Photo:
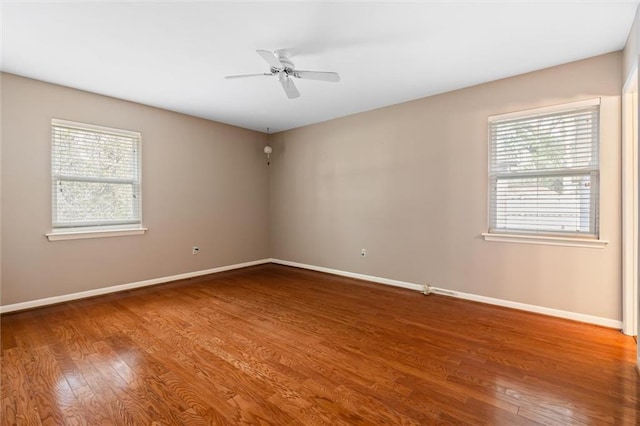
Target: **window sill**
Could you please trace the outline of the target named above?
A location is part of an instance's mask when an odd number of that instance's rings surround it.
[[[101,238],[122,236],[139,235],[144,234],[147,230],[147,228],[134,228],[128,229],[109,229],[97,230],[63,231],[53,232],[45,234],[49,241],[57,241],[81,239]]]
[[[555,236],[535,235],[513,234],[482,233],[482,235],[485,241],[518,243],[529,244],[553,245],[560,246],[581,247],[590,248],[603,248],[608,244],[608,240],[574,237]]]

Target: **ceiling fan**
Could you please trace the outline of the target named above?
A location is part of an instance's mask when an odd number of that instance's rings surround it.
[[[292,80],[295,78],[333,82],[338,82],[340,78],[339,74],[335,72],[307,71],[295,69],[295,64],[290,60],[287,50],[277,50],[273,52],[266,50],[255,50],[267,63],[271,67],[268,73],[238,75],[226,76],[225,79],[232,79],[263,76],[277,76],[288,98],[293,99],[301,96]]]

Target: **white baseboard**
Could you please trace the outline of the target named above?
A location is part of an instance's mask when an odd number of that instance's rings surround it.
[[[494,305],[516,309],[536,313],[593,324],[616,329],[622,329],[622,321],[562,310],[506,300],[449,290],[429,286],[430,292],[443,295]]]
[[[268,258],[259,260],[224,266],[210,269],[191,272],[130,283],[74,293],[24,302],[4,306],[0,306],[0,313],[6,313],[39,307],[80,299],[148,286],[206,275],[230,270],[243,268],[261,264],[270,263],[271,259]]]
[[[174,281],[262,264],[271,263],[311,270],[388,285],[419,291],[424,290],[424,285],[344,271],[272,258],[268,258],[238,264],[228,265],[210,269],[186,273],[97,289],[2,306],[0,306],[0,313],[6,313],[45,306],[75,300]],[[588,323],[616,329],[622,329],[622,321],[545,307],[450,290],[434,287],[429,287],[430,292],[443,295],[505,307]]]
[[[434,287],[429,287],[430,292],[437,294],[473,301],[510,308],[552,316],[616,329],[622,329],[622,321],[567,311],[551,308],[517,302],[450,290]],[[420,291],[425,290],[423,285],[354,273],[322,267],[277,259],[271,259],[272,263],[312,270],[384,284]]]
[[[277,264],[301,268],[342,276],[374,282],[404,288],[421,291],[424,286],[417,284],[401,281],[367,275],[355,273],[322,267],[277,259],[272,258],[270,262]]]

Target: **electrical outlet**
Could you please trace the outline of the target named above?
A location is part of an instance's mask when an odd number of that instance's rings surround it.
[[[192,248],[192,253],[193,255],[197,255],[199,252],[199,247],[195,246],[193,247]]]
[[[367,249],[362,248],[360,253],[362,257],[366,257],[367,255]]]

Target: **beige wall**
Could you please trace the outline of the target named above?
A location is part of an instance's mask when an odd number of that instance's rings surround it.
[[[1,246],[2,306],[11,304],[260,259],[268,257],[421,284],[618,320],[621,316],[620,261],[620,95],[623,71],[623,57],[620,52],[272,135],[274,150],[270,169],[266,166],[263,152],[264,134],[2,73],[2,177]],[[610,242],[606,249],[593,249],[486,242],[479,236],[487,228],[487,117],[491,115],[585,99],[602,97],[601,235]],[[147,235],[86,240],[48,242],[43,235],[50,230],[50,121],[52,117],[141,131],[143,135],[143,217]],[[201,255],[191,256],[192,245],[201,247]],[[366,259],[359,256],[361,247],[369,250]]]
[[[2,73],[2,241],[2,306],[16,303],[201,270],[260,259],[268,258],[268,171],[262,150],[267,138],[264,134],[149,107]],[[138,131],[142,132],[143,224],[150,229],[146,235],[68,241],[48,242],[44,235],[51,228],[50,183],[50,121],[52,117]],[[190,251],[193,245],[200,246],[200,254],[194,257]]]
[[[621,320],[620,221],[620,96],[622,84],[622,54],[618,52],[553,68],[288,131],[271,137],[274,149],[270,180],[271,256],[279,259],[443,288],[617,320]],[[487,230],[487,117],[492,115],[586,99],[601,97],[601,237],[609,241],[607,248],[600,249],[485,242],[479,234]],[[361,258],[360,248],[368,249],[368,257]]]

